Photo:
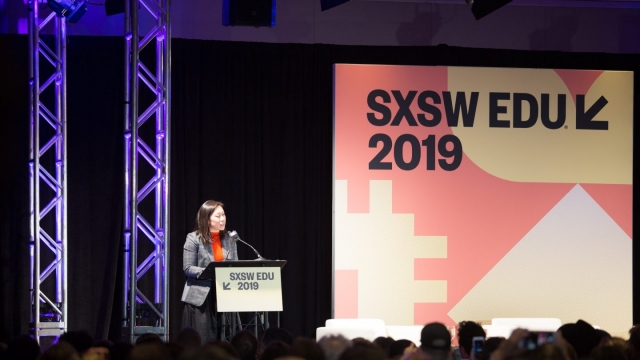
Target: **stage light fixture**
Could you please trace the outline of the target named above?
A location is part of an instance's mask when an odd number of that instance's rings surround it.
[[[343,4],[351,0],[321,0],[321,11],[325,11],[333,8]]]
[[[241,26],[264,27],[276,27],[276,0],[223,0],[222,7],[222,24],[225,26]]]
[[[123,0],[105,0],[104,4],[105,8],[106,15],[109,16],[116,15],[122,13],[124,13],[125,9],[125,1]]]
[[[478,20],[486,16],[500,8],[511,2],[511,0],[474,0],[472,6],[471,10],[476,20]]]
[[[86,5],[85,0],[47,0],[48,6],[59,16],[66,18],[68,23],[75,23],[86,13],[87,9]]]

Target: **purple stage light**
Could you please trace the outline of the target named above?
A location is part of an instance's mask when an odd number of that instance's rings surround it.
[[[17,33],[20,34],[28,34],[28,19],[26,18],[20,18],[18,19],[17,28]]]

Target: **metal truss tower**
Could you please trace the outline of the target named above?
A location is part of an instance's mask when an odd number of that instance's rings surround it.
[[[125,62],[125,209],[124,250],[125,254],[124,275],[124,306],[123,323],[125,334],[132,342],[143,333],[156,333],[167,342],[169,329],[169,277],[165,274],[169,263],[169,170],[170,138],[170,79],[171,67],[170,0],[129,0],[125,10],[125,37],[126,41]],[[139,11],[155,20],[148,32],[141,34],[139,23]]]
[[[67,205],[66,108],[66,20],[51,12],[43,21],[40,17],[38,0],[28,0],[29,13],[30,89],[30,231],[31,280],[30,284],[31,316],[30,328],[33,336],[39,343],[42,336],[58,336],[66,331],[68,322],[67,301]],[[54,36],[41,37],[41,31],[50,31]]]

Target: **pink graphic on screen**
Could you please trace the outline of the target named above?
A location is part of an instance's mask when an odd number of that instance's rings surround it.
[[[391,180],[393,188],[392,213],[415,213],[415,234],[423,236],[447,235],[447,257],[436,259],[414,258],[414,280],[447,280],[447,301],[442,303],[414,303],[414,325],[438,320],[448,324],[454,323],[448,313],[575,185],[570,183],[532,183],[503,180],[484,171],[465,155],[460,166],[454,171],[403,171],[396,167],[388,171],[370,171],[368,165],[375,150],[364,146],[376,131],[381,131],[393,138],[405,133],[415,134],[420,140],[434,134],[437,138],[453,133],[444,120],[436,127],[409,127],[405,118],[399,126],[376,127],[369,125],[361,115],[372,111],[367,107],[366,94],[377,88],[399,90],[405,97],[410,91],[433,90],[440,93],[447,90],[447,67],[377,67],[373,77],[366,66],[335,69],[338,78],[350,87],[336,87],[336,112],[349,121],[335,121],[335,168],[337,180],[347,180],[347,212],[352,213],[367,213],[369,209],[369,180]],[[631,238],[631,185],[614,185],[584,184],[584,188]],[[336,306],[336,317],[357,317],[357,272],[336,271]],[[585,94],[602,72],[581,72],[556,70],[574,97],[578,93]],[[394,114],[397,106],[393,101],[388,106]],[[411,156],[405,146],[404,158]],[[439,109],[444,113],[444,105],[438,104]]]

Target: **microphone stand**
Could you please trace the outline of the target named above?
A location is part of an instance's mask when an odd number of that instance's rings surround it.
[[[264,258],[263,258],[253,246],[239,238],[237,235],[232,237],[236,242],[239,241],[244,244],[251,248],[256,255],[257,257],[258,258],[254,260],[269,260]]]

